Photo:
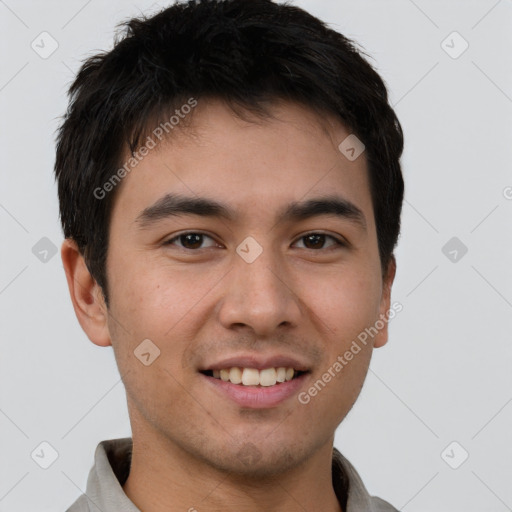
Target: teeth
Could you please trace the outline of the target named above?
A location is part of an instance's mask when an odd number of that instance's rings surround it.
[[[234,367],[226,369],[213,370],[213,377],[235,384],[241,384],[247,386],[262,386],[266,387],[275,385],[283,382],[292,380],[296,373],[294,369],[290,367],[267,368],[260,371],[253,368],[245,368]]]
[[[229,379],[232,383],[237,384],[238,384],[242,383],[243,379],[242,371],[239,367],[234,367],[230,369],[229,374]]]
[[[259,371],[257,369],[245,368],[242,373],[242,384],[246,386],[253,385],[259,385],[260,383]]]
[[[271,386],[276,384],[276,372],[275,368],[268,368],[270,369],[265,369],[260,372],[259,379],[260,380],[259,384],[262,386]],[[293,373],[293,368],[292,371]]]

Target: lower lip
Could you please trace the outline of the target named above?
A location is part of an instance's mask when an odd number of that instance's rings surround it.
[[[277,406],[292,396],[298,393],[298,391],[303,385],[308,373],[304,373],[290,381],[286,381],[272,386],[246,386],[225,381],[202,374],[202,377],[206,379],[208,383],[225,396],[229,398],[240,406],[249,408],[258,409],[268,408]]]

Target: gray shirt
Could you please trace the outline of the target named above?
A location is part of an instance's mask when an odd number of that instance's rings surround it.
[[[86,493],[82,495],[68,508],[66,512],[120,512],[141,512],[125,494],[122,487],[128,476],[130,469],[132,449],[132,438],[123,438],[103,441],[98,444],[95,453],[95,462],[89,473],[87,484]],[[399,512],[392,505],[377,497],[370,496],[357,472],[350,462],[335,448],[333,448],[332,471],[333,485],[335,492],[344,512]]]

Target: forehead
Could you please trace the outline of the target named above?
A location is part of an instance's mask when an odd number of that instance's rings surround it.
[[[292,103],[278,103],[271,109],[272,117],[240,119],[221,101],[200,101],[185,125],[176,130],[166,140],[158,141],[123,179],[116,196],[113,214],[121,212],[125,218],[134,221],[139,214],[167,194],[172,193],[188,196],[216,198],[223,203],[231,205],[241,221],[282,210],[282,204],[321,195],[341,194],[372,217],[372,209],[366,163],[364,153],[353,161],[346,158],[337,148],[351,133],[332,117],[322,116],[303,106]]]

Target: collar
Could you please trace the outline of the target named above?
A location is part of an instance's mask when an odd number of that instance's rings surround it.
[[[133,442],[131,437],[100,441],[95,452],[95,462],[89,473],[86,492],[66,512],[83,512],[91,510],[97,510],[93,505],[104,512],[114,512],[118,510],[125,512],[141,512],[126,495],[122,487],[126,480],[130,470]],[[354,466],[335,448],[333,448],[332,471],[333,487],[344,512],[397,512],[395,508],[379,498],[370,496]]]

